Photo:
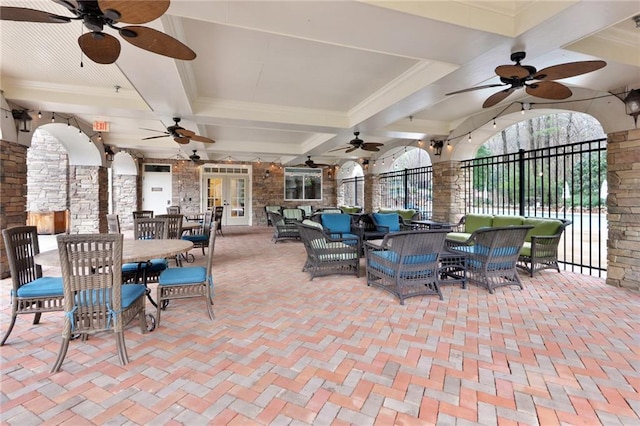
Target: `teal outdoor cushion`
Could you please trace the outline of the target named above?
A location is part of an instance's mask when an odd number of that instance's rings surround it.
[[[84,290],[77,293],[76,296],[75,301],[77,305],[101,304],[105,303],[111,305],[111,288],[105,288],[98,290]],[[141,296],[145,294],[147,288],[142,284],[121,284],[121,302],[122,308],[127,308],[137,300]]]
[[[204,242],[209,240],[209,237],[203,234],[198,234],[194,235],[185,235],[180,238],[184,240],[190,241],[194,243],[199,242]]]
[[[170,268],[163,271],[159,276],[158,281],[159,285],[182,285],[191,283],[196,284],[203,283],[206,279],[206,268],[201,266],[194,266],[190,267],[186,267]]]
[[[347,214],[322,214],[321,216],[322,224],[331,234],[336,233],[351,233],[351,216]]]
[[[64,296],[62,277],[42,277],[23,285],[17,290],[18,297],[30,298],[34,298],[50,296]]]
[[[142,284],[122,284],[122,308],[126,308],[130,306],[142,295],[146,293],[146,287]]]
[[[368,266],[378,270],[389,276],[395,276],[397,270],[387,265],[389,263],[399,263],[400,257],[398,253],[391,250],[379,250],[371,252]],[[408,265],[413,265],[434,262],[437,256],[434,252],[429,254],[406,256],[403,260],[403,264]],[[403,278],[408,278],[420,276],[431,275],[432,272],[430,268],[420,271],[406,271],[400,276]]]
[[[376,223],[376,230],[379,232],[396,232],[400,231],[399,217],[398,213],[374,213],[373,216]]]

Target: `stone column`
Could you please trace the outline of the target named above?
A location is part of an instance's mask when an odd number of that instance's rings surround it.
[[[379,175],[365,174],[364,179],[364,201],[365,205],[363,207],[363,212],[373,212],[377,211],[380,207],[380,192]]]
[[[3,229],[16,226],[24,226],[27,220],[26,205],[27,171],[26,161],[27,151],[27,147],[16,143],[0,140],[0,229]],[[0,278],[4,279],[10,276],[8,263],[3,239],[0,237]]]
[[[609,233],[608,238],[608,262],[606,283],[613,286],[623,287],[640,290],[640,129],[608,134],[607,157],[607,172],[608,194],[607,200]]]
[[[112,198],[113,212],[119,216],[121,227],[131,227],[133,224],[133,211],[137,210],[137,175],[113,175],[112,180]]]
[[[433,175],[433,198],[432,202],[433,214],[432,220],[454,223],[457,223],[461,217],[465,214],[465,204],[462,196],[464,193],[464,174],[461,168],[461,162],[446,161],[436,163],[432,165]]]
[[[108,212],[108,177],[106,168],[98,166],[70,166],[70,189],[69,193],[70,219],[70,231],[72,234],[83,233],[107,233],[106,215]]]

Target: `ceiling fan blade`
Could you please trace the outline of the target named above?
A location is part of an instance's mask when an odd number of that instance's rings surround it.
[[[167,135],[169,135],[169,133],[165,131],[147,128],[140,128],[140,130],[143,130],[157,132],[163,133]]]
[[[153,139],[162,138],[170,136],[169,134],[166,134],[162,135],[153,136],[142,138],[142,140],[148,140]]]
[[[140,26],[126,26],[120,30],[121,36],[130,43],[142,49],[155,53],[169,57],[182,60],[193,60],[196,56],[195,52],[178,40],[166,34],[151,28]]]
[[[530,85],[526,87],[526,91],[529,95],[546,99],[559,100],[568,98],[572,95],[572,91],[569,88],[562,84],[554,81],[542,81]]]
[[[604,61],[597,60],[593,61],[585,61],[566,63],[548,67],[538,71],[534,77],[534,79],[543,80],[554,80],[567,78],[591,72],[602,68],[608,64]]]
[[[190,138],[186,137],[174,137],[174,141],[180,144],[187,144],[191,142]]]
[[[168,9],[170,4],[170,0],[98,0],[98,5],[101,11],[110,17],[109,10],[117,12],[119,15],[118,22],[133,24],[140,24],[152,21],[163,15]]]
[[[25,8],[13,7],[0,7],[0,20],[27,22],[48,23],[66,23],[71,21],[71,19],[67,17],[61,16],[38,10]]]
[[[527,77],[530,75],[530,71],[526,68],[520,65],[503,65],[496,67],[495,72],[498,76],[505,78],[512,79],[517,78],[519,79]]]
[[[345,152],[345,153],[349,153],[354,151],[359,148],[357,147],[359,146],[355,146],[348,148]]]
[[[452,92],[445,94],[445,96],[451,95],[468,92],[471,91],[479,90],[487,88],[498,87],[505,86],[508,84],[499,83],[501,84],[488,84],[486,85],[473,87],[465,89]]]
[[[174,132],[182,137],[192,138],[195,136],[195,132],[182,128],[176,128]]]
[[[190,137],[191,140],[200,142],[205,143],[215,143],[215,140],[202,136],[196,135],[194,135]]]
[[[366,143],[362,145],[361,148],[362,149],[366,151],[377,152],[381,150],[376,146],[370,143]],[[382,145],[384,144],[379,144]]]
[[[99,64],[110,64],[116,61],[119,56],[121,48],[120,42],[114,37],[105,33],[96,33],[90,32],[82,35],[78,38],[78,42],[81,49],[90,59]]]
[[[66,8],[70,11],[73,12],[78,9],[78,4],[76,0],[53,0],[54,2],[59,4]]]
[[[482,106],[484,108],[488,108],[493,106],[497,104],[503,100],[516,90],[512,87],[498,92],[492,95],[488,98],[485,101]]]
[[[350,146],[348,147],[343,147],[345,146],[338,148],[328,151],[329,152],[333,152],[345,150],[345,149],[350,148]]]

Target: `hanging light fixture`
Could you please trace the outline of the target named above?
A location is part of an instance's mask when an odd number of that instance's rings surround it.
[[[13,109],[12,111],[12,115],[14,119],[21,123],[22,127],[19,132],[29,133],[31,130],[31,123],[32,117],[28,114],[27,110],[23,110]]]
[[[625,105],[626,114],[632,116],[634,120],[635,127],[637,128],[638,115],[640,115],[640,89],[632,89],[627,95],[623,101]]]
[[[442,153],[442,151],[444,143],[445,142],[441,141],[432,140],[431,143],[432,148],[433,146],[434,151],[434,155],[440,156]]]

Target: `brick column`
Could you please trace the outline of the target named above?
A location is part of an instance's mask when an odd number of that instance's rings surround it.
[[[609,233],[608,238],[608,262],[606,283],[613,286],[631,288],[640,291],[640,129],[608,134],[607,157],[607,171],[608,195],[607,200]]]
[[[108,177],[106,168],[98,166],[70,166],[70,189],[69,193],[70,219],[70,233],[74,234],[79,233],[107,233],[106,215],[108,212]]]
[[[24,226],[27,220],[26,205],[27,171],[26,161],[27,151],[27,147],[16,143],[0,140],[0,229],[3,229],[15,226]],[[4,279],[10,276],[8,263],[3,239],[0,237],[0,278]]]
[[[447,222],[456,223],[465,213],[464,201],[462,195],[464,192],[464,175],[462,171],[460,162],[445,161],[433,164],[433,198],[432,202],[433,210],[433,220]]]
[[[381,206],[380,205],[380,192],[379,175],[365,174],[364,179],[364,201],[365,205],[363,207],[363,212],[374,212],[378,210]]]

